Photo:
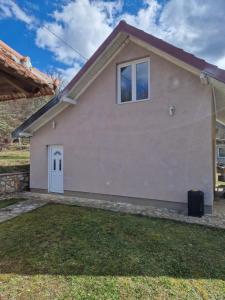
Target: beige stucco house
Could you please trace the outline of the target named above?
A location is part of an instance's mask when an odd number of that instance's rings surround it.
[[[225,121],[224,107],[225,81],[225,71],[165,42],[131,26],[122,21],[64,90],[13,132],[13,136],[31,136],[31,153],[30,186],[32,191],[36,191],[62,193],[104,199],[111,201],[122,201],[145,205],[173,208],[186,211],[187,206],[187,191],[195,188],[204,192],[206,211],[211,212],[213,207],[215,172],[215,128],[216,117],[221,123]]]

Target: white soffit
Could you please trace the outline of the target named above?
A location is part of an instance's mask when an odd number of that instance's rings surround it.
[[[58,103],[45,113],[41,116],[34,122],[29,126],[27,127],[25,132],[31,134],[38,130],[39,128],[43,126],[48,122],[55,117],[60,113],[66,108],[71,105],[75,105],[78,102],[67,97],[62,97]]]

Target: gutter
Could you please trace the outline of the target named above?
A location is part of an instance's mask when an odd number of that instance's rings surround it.
[[[32,134],[30,133],[24,132],[20,132],[18,137],[22,137],[27,138],[32,137]]]
[[[26,130],[33,124],[37,121],[41,120],[41,117],[45,115],[45,113],[50,113],[50,112],[53,108],[57,108],[60,104],[75,105],[77,104],[77,101],[65,96],[61,97],[63,93],[59,94],[53,98],[36,112],[32,115],[23,123],[11,133],[11,137],[13,138],[26,137],[30,137],[32,136],[32,132],[27,132]]]
[[[36,112],[27,119],[18,127],[11,133],[11,137],[13,138],[17,138],[22,135],[25,129],[38,118],[52,107],[56,104],[58,103],[59,99],[59,93],[58,95],[54,97],[46,104],[42,107]]]

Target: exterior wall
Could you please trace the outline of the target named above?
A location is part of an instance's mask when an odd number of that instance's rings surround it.
[[[29,186],[29,173],[25,172],[19,172],[17,173],[10,173],[0,174],[0,194],[10,193],[24,191],[24,190],[28,190]]]
[[[213,199],[213,170],[212,121],[211,92],[208,86],[201,85],[199,78],[152,53],[134,44],[129,43],[78,100],[78,105],[69,107],[54,119],[56,123],[56,128],[52,129],[52,122],[48,123],[37,131],[31,139],[31,188],[42,189],[47,189],[48,181],[47,145],[56,144],[64,145],[64,190],[73,191],[169,201],[185,203],[187,199],[187,190],[192,189],[204,190],[206,205],[212,205]],[[142,58],[150,56],[151,80],[151,100],[144,102],[116,104],[116,64],[134,59]],[[174,116],[169,116],[168,110],[170,105],[175,105],[176,111]]]

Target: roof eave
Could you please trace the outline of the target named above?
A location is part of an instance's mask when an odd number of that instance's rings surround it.
[[[35,114],[33,115],[29,118],[20,126],[14,131],[12,133],[12,138],[15,138],[27,136],[32,136],[34,132],[44,125],[56,116],[67,107],[72,105],[76,105],[77,101],[74,100],[67,97],[60,97],[58,96],[54,98],[38,111],[36,112],[37,118],[33,120],[31,119],[35,117]],[[49,106],[49,108],[46,107]]]
[[[41,119],[45,116],[49,116],[48,121],[55,116],[52,112],[54,106],[59,106],[60,97],[70,97],[77,100],[80,96],[102,71],[126,43],[129,39],[143,46],[178,65],[199,76],[203,73],[205,73],[210,77],[212,82],[219,82],[221,86],[225,84],[225,71],[219,69],[215,66],[207,63],[207,62],[168,43],[127,24],[122,20],[117,27],[113,31],[87,62],[84,66],[65,88],[59,96],[57,101],[54,103],[51,101],[35,114],[30,119],[28,128],[25,121],[19,128],[23,127],[22,131],[32,128],[32,124],[42,123],[37,119]],[[109,55],[113,47],[115,47],[114,52]],[[118,42],[117,48],[114,46]],[[38,126],[34,126],[37,131]],[[49,107],[49,103],[53,106]]]

